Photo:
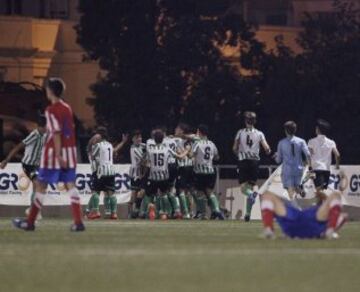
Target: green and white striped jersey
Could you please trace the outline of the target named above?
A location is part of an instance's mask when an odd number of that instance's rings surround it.
[[[130,149],[131,164],[130,171],[130,177],[134,179],[141,178],[143,175],[144,166],[143,168],[142,163],[146,158],[146,144],[142,143],[138,145],[133,144]]]
[[[176,139],[178,139],[174,137],[170,137],[168,136],[164,138],[163,143],[164,144],[168,146],[172,151],[176,153],[177,151],[177,144]],[[176,158],[174,157],[169,157],[169,164],[175,164],[176,162]]]
[[[188,147],[192,148],[192,142],[181,138],[175,138],[175,140],[177,144],[177,150],[181,152],[186,151],[184,150]],[[193,159],[187,156],[182,159],[177,159],[178,168],[179,167],[189,167],[193,166]]]
[[[93,158],[96,162],[96,167],[97,175],[99,178],[105,176],[111,176],[115,175],[115,170],[113,164],[113,148],[112,144],[107,141],[103,140],[103,141],[97,143],[93,145],[92,150],[92,156]]]
[[[38,166],[40,165],[41,154],[42,148],[44,144],[46,138],[46,134],[42,134],[36,129],[35,128],[22,142],[25,146],[25,150],[24,155],[22,159],[22,163],[27,165]]]
[[[265,138],[264,134],[260,131],[254,128],[253,129],[243,128],[245,129],[240,129],[237,133],[235,139],[238,144],[238,158],[240,161],[243,160],[260,160],[260,143],[265,140]]]
[[[214,157],[218,156],[218,150],[214,143],[211,141],[207,139],[203,139],[196,141],[193,145],[192,151],[194,156],[194,172],[198,174],[213,174],[215,171],[213,164]]]
[[[146,156],[150,167],[149,179],[156,181],[163,181],[169,179],[169,157],[175,157],[176,153],[168,146],[164,144],[158,144],[148,148]]]

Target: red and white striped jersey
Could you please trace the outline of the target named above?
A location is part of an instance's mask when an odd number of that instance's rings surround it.
[[[54,134],[56,133],[60,133],[61,141],[61,157],[66,163],[66,168],[76,168],[77,159],[76,154],[76,150],[75,127],[72,109],[69,105],[62,100],[59,101],[48,106],[45,112],[47,132],[47,138],[42,150],[41,162],[40,163],[40,168],[53,169],[60,169],[59,160],[55,157]]]

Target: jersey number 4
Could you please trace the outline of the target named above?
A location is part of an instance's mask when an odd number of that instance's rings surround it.
[[[164,154],[162,153],[155,153],[153,154],[154,160],[154,165],[157,166],[164,166]]]
[[[247,145],[251,148],[253,145],[253,140],[251,139],[249,135],[247,135],[246,141],[246,145]]]

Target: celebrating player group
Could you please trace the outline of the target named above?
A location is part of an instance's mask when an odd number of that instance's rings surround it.
[[[144,144],[141,130],[135,130],[129,135],[123,135],[122,141],[117,145],[110,144],[106,127],[98,127],[88,143],[87,152],[91,164],[92,174],[91,188],[93,192],[85,211],[85,217],[91,221],[102,217],[114,220],[118,218],[115,191],[115,178],[116,172],[113,162],[113,155],[124,150],[124,146],[131,140],[130,155],[131,199],[129,203],[129,218],[156,219],[215,219],[224,220],[217,195],[214,191],[216,180],[216,169],[213,162],[219,160],[219,153],[215,144],[208,138],[209,130],[206,125],[200,125],[193,132],[187,124],[179,123],[172,135],[168,135],[164,126],[153,127],[150,138]],[[340,158],[335,142],[325,136],[330,128],[329,122],[318,120],[316,127],[316,137],[307,142],[296,136],[297,124],[291,120],[284,124],[285,138],[278,143],[277,151],[272,155],[276,162],[282,165],[282,182],[289,195],[289,200],[283,200],[269,188],[260,194],[256,191],[259,169],[260,153],[261,147],[268,156],[272,153],[263,133],[255,128],[257,118],[255,112],[244,112],[244,126],[236,134],[232,149],[238,160],[238,176],[242,192],[246,197],[246,206],[245,221],[250,221],[252,208],[257,197],[260,196],[265,238],[274,238],[273,218],[276,219],[285,235],[292,238],[338,238],[337,231],[346,220],[346,214],[341,212],[341,191],[333,191],[326,196],[325,191],[329,182],[331,161],[334,156],[337,168],[339,170]],[[63,183],[71,199],[71,208],[74,222],[71,226],[71,231],[85,231],[78,190],[75,186],[77,155],[74,121],[71,108],[64,100],[65,83],[60,78],[50,78],[46,84],[46,93],[50,103],[34,131],[12,150],[0,166],[3,170],[10,159],[25,147],[25,154],[22,161],[24,172],[33,183],[34,193],[25,219],[16,218],[12,221],[15,227],[29,231],[35,230],[35,223],[39,217],[48,184]],[[296,199],[305,196],[302,187],[305,168],[310,169],[304,180],[313,179],[316,188],[317,204],[301,210]],[[100,213],[100,193],[103,193],[104,215]]]

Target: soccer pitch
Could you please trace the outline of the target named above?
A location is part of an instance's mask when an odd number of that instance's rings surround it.
[[[286,292],[309,291],[358,291],[360,284],[360,223],[350,223],[345,226],[338,241],[313,240],[296,240],[280,239],[266,241],[258,237],[261,231],[261,222],[246,223],[235,221],[169,221],[165,222],[127,221],[110,222],[106,221],[87,222],[87,231],[83,233],[69,233],[70,220],[42,220],[37,232],[25,232],[13,229],[9,219],[0,219],[0,291],[98,291],[172,291],[267,291]]]

